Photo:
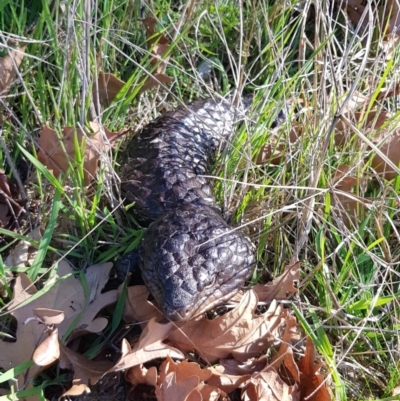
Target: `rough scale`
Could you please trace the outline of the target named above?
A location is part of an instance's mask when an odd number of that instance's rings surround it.
[[[254,248],[248,236],[228,225],[222,217],[221,211],[213,196],[211,182],[203,176],[209,173],[209,167],[215,153],[221,144],[231,138],[237,121],[243,117],[243,112],[239,112],[228,100],[221,101],[206,99],[168,113],[148,125],[133,138],[127,149],[127,167],[121,189],[128,201],[135,202],[134,212],[142,223],[151,223],[145,234],[139,249],[142,277],[166,317],[173,321],[188,320],[228,300],[241,289],[250,276],[255,265]],[[247,109],[252,100],[244,97],[242,110]]]

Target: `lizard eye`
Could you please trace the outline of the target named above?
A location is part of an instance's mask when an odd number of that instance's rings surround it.
[[[212,276],[212,277],[206,285],[205,288],[209,288],[213,287],[216,281],[217,276],[215,275]]]

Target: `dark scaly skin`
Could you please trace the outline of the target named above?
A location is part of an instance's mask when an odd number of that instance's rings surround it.
[[[201,175],[207,174],[210,161],[222,140],[230,137],[240,114],[227,100],[223,102],[207,99],[168,113],[145,127],[132,141],[127,150],[129,167],[124,175],[127,179],[121,185],[122,194],[130,201],[135,202],[134,212],[142,222],[153,222],[145,234],[139,249],[141,270],[144,281],[166,317],[173,321],[188,320],[228,300],[240,290],[249,278],[255,265],[254,248],[248,236],[228,226],[222,217],[221,211],[214,198],[209,180]],[[245,108],[251,103],[251,98],[245,98]]]

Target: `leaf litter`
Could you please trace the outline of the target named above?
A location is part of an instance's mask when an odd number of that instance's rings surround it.
[[[59,265],[58,276],[64,280],[54,283],[50,290],[29,302],[29,298],[37,296],[38,291],[25,274],[17,275],[13,300],[9,306],[9,312],[17,319],[16,343],[2,343],[5,351],[0,357],[0,365],[6,370],[25,361],[31,354],[35,365],[31,367],[28,374],[21,374],[18,378],[21,388],[47,366],[58,360],[61,368],[74,370],[74,382],[69,394],[76,394],[86,391],[108,373],[112,374],[121,370],[125,371],[126,380],[134,386],[145,384],[154,386],[157,400],[212,400],[227,399],[227,394],[236,390],[241,392],[243,400],[300,400],[300,389],[309,388],[302,380],[311,381],[317,394],[321,389],[315,387],[315,383],[322,383],[318,374],[319,365],[311,365],[311,356],[307,363],[313,368],[306,371],[295,360],[292,347],[301,342],[296,319],[274,299],[266,311],[255,313],[259,298],[253,289],[246,292],[236,307],[224,315],[209,320],[202,316],[182,324],[165,323],[160,312],[147,298],[148,294],[143,286],[131,287],[131,300],[126,303],[140,307],[147,303],[144,314],[134,315],[131,305],[125,308],[124,318],[129,325],[139,320],[143,329],[139,339],[130,343],[126,338],[122,341],[119,359],[114,362],[103,358],[91,360],[74,349],[74,341],[83,337],[95,321],[102,321],[96,332],[101,333],[107,323],[99,312],[106,306],[116,302],[119,290],[102,292],[112,264],[97,265],[88,268],[85,274],[89,298],[67,262],[62,261]],[[295,263],[286,267],[281,277],[277,278],[259,294],[275,293],[286,299],[298,291],[294,283],[298,280],[299,265]],[[204,362],[189,362],[188,357],[195,354]],[[271,392],[281,398],[267,398]],[[139,319],[153,314],[147,322]],[[162,359],[162,363],[148,366]],[[63,337],[69,332],[68,341]],[[135,298],[141,301],[132,302]]]
[[[26,46],[22,46],[8,47],[8,52],[5,56],[0,58],[0,99],[6,96],[15,80],[17,73],[19,67],[23,59]]]
[[[41,135],[38,141],[38,160],[42,162],[57,177],[62,173],[68,172],[70,168],[77,168],[77,160],[80,160],[76,153],[78,146],[82,154],[83,164],[84,184],[87,185],[94,179],[101,156],[111,148],[113,141],[118,134],[110,131],[96,123],[91,122],[90,126],[94,134],[92,135],[81,128],[66,127],[62,130],[62,134],[46,126],[42,127]]]
[[[64,127],[60,133],[47,126],[43,126],[38,143],[38,160],[44,164],[57,178],[62,173],[68,172],[70,168],[77,169],[77,145],[81,151],[83,162],[84,185],[88,186],[95,176],[99,161],[104,153],[112,147],[116,140],[127,133],[127,131],[116,133],[109,131],[106,127],[94,122],[88,122],[92,133],[80,127]],[[150,74],[142,84],[138,94],[150,89],[158,88],[162,84],[168,84],[172,82],[172,78],[165,74],[171,46],[167,37],[163,34],[159,34],[155,31],[157,20],[151,16],[142,20],[146,29],[147,41],[150,53],[150,62],[155,69],[154,73]],[[111,73],[100,71],[96,83],[93,87],[93,98],[98,99],[100,103],[109,106],[114,100],[126,83]]]
[[[21,374],[17,377],[20,388],[26,385],[48,364],[58,359],[60,352],[60,346],[55,339],[61,338],[69,331],[76,331],[81,330],[81,335],[87,333],[93,321],[104,318],[96,318],[97,313],[106,306],[115,303],[117,299],[117,290],[101,293],[109,274],[112,265],[108,263],[93,266],[87,269],[85,277],[91,298],[87,299],[84,288],[75,276],[71,267],[67,262],[61,260],[55,280],[59,278],[58,282],[48,283],[48,291],[40,294],[35,286],[25,274],[18,275],[15,280],[13,298],[7,309],[16,320],[17,326],[15,337],[16,342],[6,342],[0,339],[0,346],[2,350],[0,354],[0,366],[6,370],[16,366],[32,357],[38,363],[31,367],[28,373]],[[100,331],[104,330],[104,325],[100,325]],[[43,309],[43,305],[52,310]],[[63,318],[61,322],[61,314]]]
[[[146,35],[150,58],[150,63],[155,69],[154,73],[149,74],[141,85],[137,95],[151,89],[156,89],[162,84],[169,84],[174,80],[165,73],[168,64],[169,54],[171,50],[171,45],[169,39],[163,34],[155,32],[158,20],[152,16],[139,20],[143,23],[146,30]],[[93,85],[93,98],[98,99],[100,103],[108,107],[115,99],[122,89],[127,83],[111,73],[100,71],[95,85]],[[130,94],[135,88],[128,89]]]

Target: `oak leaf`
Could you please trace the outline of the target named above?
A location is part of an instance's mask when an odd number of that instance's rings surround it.
[[[23,207],[24,201],[20,197],[19,191],[16,186],[9,179],[5,173],[4,170],[0,169],[0,226],[10,230],[15,230],[18,226],[18,221],[21,216],[25,211]]]
[[[24,51],[27,46],[23,46],[13,49],[8,47],[8,52],[5,56],[0,58],[0,98],[4,97],[8,93],[10,88],[14,81],[16,74],[24,56]]]
[[[298,293],[298,289],[295,285],[295,283],[298,284],[300,279],[300,264],[297,260],[295,263],[285,266],[284,272],[278,277],[273,280],[273,281],[266,284],[256,284],[253,288],[257,295],[260,301],[268,302],[274,299],[281,299],[286,300],[290,298],[294,294]]]
[[[146,323],[153,318],[160,318],[164,315],[154,306],[152,302],[148,301],[149,291],[146,286],[142,285],[135,285],[127,288],[127,295],[124,309],[123,318],[126,323],[131,323],[136,321]]]
[[[104,104],[108,106],[112,103],[115,98],[124,86],[125,82],[118,78],[114,75],[110,73],[100,71],[98,76],[97,83],[97,87],[93,84],[93,96],[95,100],[98,98],[100,103]]]
[[[60,135],[54,130],[46,126],[42,126],[42,132],[38,142],[39,149],[38,154],[38,159],[58,177],[62,173],[66,173],[70,167],[76,168],[77,159],[76,154],[76,141],[81,148],[83,146],[82,156],[83,158],[84,184],[87,185],[92,181],[96,173],[100,157],[112,147],[111,142],[117,134],[110,131],[96,123],[89,123],[94,133],[92,136],[81,128],[65,127]]]
[[[352,192],[354,188],[358,185],[359,179],[351,175],[352,168],[347,165],[339,165],[333,176],[332,181],[331,189],[332,197],[332,205],[336,212],[347,227],[351,227],[353,223],[364,219],[368,213],[368,207],[371,203],[370,201],[357,195]]]
[[[110,371],[110,372],[127,369],[134,366],[139,365],[158,358],[164,358],[168,356],[179,359],[183,359],[184,357],[183,353],[179,350],[169,345],[163,343],[163,341],[168,335],[173,328],[173,323],[161,324],[156,322],[154,318],[153,318],[144,329],[137,343],[136,343],[132,349],[126,340],[123,341],[123,355]]]
[[[293,351],[292,346],[293,342],[297,342],[301,339],[297,329],[297,319],[293,316],[287,315],[285,321],[286,319],[286,325],[284,334],[282,337],[282,342],[277,353],[273,358],[269,366],[273,368],[277,371],[284,371],[286,376],[290,376],[285,378],[287,382],[300,382],[300,374],[299,369],[294,359]],[[284,369],[279,370],[283,364]],[[287,309],[285,312],[288,313]]]
[[[393,130],[384,129],[379,135],[372,139],[374,143],[376,143],[383,155],[377,154],[374,155],[371,161],[371,166],[383,179],[390,180],[397,176],[398,172],[386,161],[389,160],[396,166],[399,166],[400,162],[400,128],[397,128]]]
[[[298,366],[300,373],[300,381],[301,399],[309,401],[331,401],[331,396],[321,374],[317,373],[321,366],[322,365],[314,363],[315,357],[315,349],[314,345],[309,337],[306,338],[306,349],[304,357],[299,361]]]
[[[196,388],[198,387],[199,383],[199,376],[191,376],[184,379],[178,382],[176,379],[176,373],[171,371],[166,377],[162,383],[156,388],[156,395],[158,401],[185,400],[195,401],[196,400],[201,401],[202,399],[201,395],[194,393],[190,398],[186,398],[193,392],[196,392]]]
[[[98,77],[97,84],[93,86],[93,99],[98,99],[100,103],[108,107],[116,97],[126,83],[110,73],[100,72]],[[149,75],[145,80],[140,83],[140,88],[137,94],[140,94],[150,89],[157,88],[162,84],[170,84],[174,79],[163,73],[156,73]],[[135,87],[131,87],[127,92],[129,95]]]
[[[113,366],[113,362],[107,361],[102,361],[90,360],[85,356],[74,351],[60,342],[60,367],[64,369],[73,369],[74,373],[74,379],[79,380],[79,384],[96,384],[107,372],[111,370]]]
[[[283,381],[278,374],[272,367],[268,367],[262,372],[253,374],[248,384],[242,392],[242,401],[297,401],[297,390],[296,386],[290,386]]]
[[[82,383],[81,383],[79,379],[74,379],[72,383],[72,387],[61,395],[60,399],[64,399],[64,397],[77,396],[78,396],[84,393],[91,393],[90,388],[86,385]]]
[[[181,362],[174,362],[171,357],[168,356],[161,365],[159,369],[160,372],[159,383],[163,382],[168,374],[172,372],[176,372],[176,379],[178,382],[190,376],[198,376],[200,381],[207,381],[211,377],[212,373],[211,369],[205,368],[201,368],[199,364],[194,362],[189,362],[185,360]]]
[[[158,20],[154,17],[147,17],[141,20],[145,27],[146,31],[147,42],[151,55],[150,64],[156,65],[160,62],[156,70],[156,74],[163,74],[167,66],[168,61],[169,57],[167,54],[170,48],[170,42],[168,38],[164,34],[156,32],[156,27]]]
[[[241,385],[249,380],[252,374],[242,374],[244,373],[236,374],[229,373],[223,369],[225,368],[219,364],[214,367],[210,368],[212,375],[207,382],[208,384],[220,389],[229,394],[236,389],[241,387]],[[236,360],[231,359],[235,362]]]
[[[31,318],[43,314],[50,314],[39,310],[44,306],[57,310],[54,315],[58,315],[59,311],[64,312],[65,318],[58,326],[58,333],[61,338],[74,322],[75,330],[85,330],[96,318],[97,313],[106,306],[115,302],[117,298],[117,290],[101,293],[109,274],[112,264],[108,263],[89,267],[86,272],[85,277],[90,296],[86,298],[84,289],[80,281],[74,277],[72,269],[66,261],[61,261],[55,279],[64,278],[57,283],[47,284],[52,287],[41,296],[28,303],[24,303],[39,292],[34,285],[24,273],[17,276],[14,288],[13,299],[8,306],[8,310],[17,321],[16,342],[12,343],[0,341],[0,346],[2,350],[0,354],[0,367],[7,370],[31,358],[39,345],[48,338],[47,327],[39,317]],[[37,374],[41,368],[37,365],[33,365],[27,373],[17,377],[21,386]],[[45,344],[39,352],[39,358],[43,361],[54,356],[54,344],[49,347]],[[49,355],[44,355],[47,349]]]
[[[257,156],[256,163],[260,165],[265,164],[279,164],[285,159],[287,151],[291,144],[294,144],[301,137],[302,133],[302,128],[296,121],[292,121],[292,126],[286,138],[281,138],[273,137],[268,139],[268,143],[262,146]]]
[[[378,27],[382,37],[391,33],[394,33],[400,36],[399,18],[400,20],[400,10],[399,3],[395,0],[388,0],[384,2],[378,2],[376,5],[371,2],[372,12],[374,19],[373,23]],[[340,2],[341,6],[345,7],[350,19],[351,19],[354,24],[361,24],[362,31],[366,29],[369,23],[368,14],[362,21],[361,18],[366,7],[370,7],[362,0],[348,0],[343,2]]]
[[[168,341],[179,349],[189,351],[196,350],[204,360],[210,363],[214,363],[221,358],[227,358],[230,354],[240,361],[245,361],[251,357],[256,355],[276,342],[279,337],[279,332],[283,326],[282,307],[273,300],[267,312],[257,316],[253,312],[258,302],[257,296],[254,291],[250,290],[244,296],[238,306],[226,314],[209,321],[204,317],[198,317],[173,330],[168,337]]]
[[[125,378],[127,381],[135,386],[138,384],[145,384],[153,386],[157,386],[157,381],[158,375],[156,366],[152,366],[148,369],[143,366],[143,364],[134,366],[128,369],[125,374]]]

